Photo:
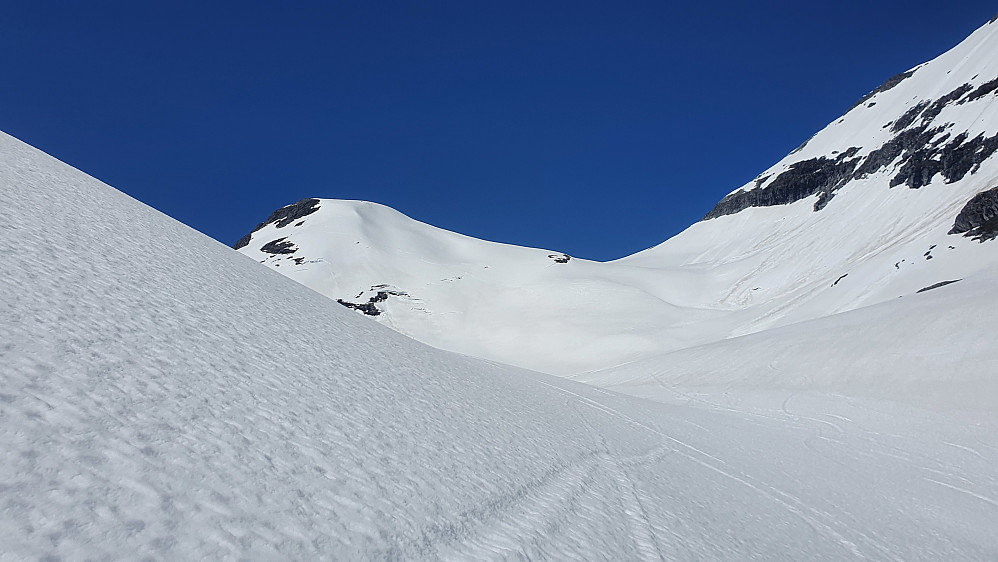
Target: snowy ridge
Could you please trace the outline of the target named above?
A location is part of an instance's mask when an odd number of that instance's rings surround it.
[[[998,148],[998,123],[991,103],[998,88],[998,64],[987,56],[998,47],[998,34],[990,22],[978,30],[959,45],[936,59],[893,77],[865,97],[844,115],[816,134],[795,151],[744,186],[732,192],[707,215],[708,219],[735,213],[752,206],[784,205],[815,195],[814,208],[819,211],[834,197],[837,191],[855,180],[879,173],[890,177],[889,187],[903,184],[916,189],[929,182],[935,174],[941,173],[950,184],[977,170],[977,166]]]
[[[295,225],[268,224],[257,231],[240,251],[331,298],[366,313],[389,326],[426,343],[449,350],[551,372],[563,373],[589,369],[597,361],[629,359],[636,348],[651,353],[659,349],[655,341],[683,337],[673,323],[682,309],[662,296],[665,290],[656,286],[660,278],[671,286],[682,280],[682,273],[667,280],[657,271],[651,278],[642,271],[606,268],[604,264],[573,258],[559,252],[482,241],[427,225],[382,205],[358,201],[318,200],[318,209]],[[275,243],[294,245],[290,253],[271,253]],[[624,328],[618,333],[604,333],[605,327]],[[514,354],[527,360],[512,361]],[[604,336],[594,342],[594,332]]]
[[[716,305],[758,311],[754,318],[729,332],[740,335],[890,300],[942,281],[960,279],[993,266],[997,255],[992,245],[973,242],[953,227],[973,197],[998,186],[998,159],[991,157],[998,145],[997,62],[989,54],[998,49],[998,25],[989,22],[949,52],[910,71],[891,88],[876,93],[816,135],[800,149],[727,198],[764,191],[778,183],[786,187],[780,197],[792,196],[784,205],[725,208],[725,200],[704,221],[660,245],[620,261],[650,267],[665,263],[700,269],[727,285],[715,288]],[[779,181],[789,171],[814,170],[812,163],[824,159],[823,167],[796,181]]]
[[[998,24],[988,23],[950,51],[887,82],[800,148],[721,201],[706,219],[660,245],[613,262],[597,263],[550,251],[485,242],[426,225],[380,205],[355,201],[309,200],[310,214],[294,224],[268,221],[239,243],[239,250],[315,290],[416,339],[444,349],[560,375],[578,374],[893,300],[944,282],[960,280],[998,265],[998,218],[998,89]]]

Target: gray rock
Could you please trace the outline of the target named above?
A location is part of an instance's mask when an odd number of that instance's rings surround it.
[[[954,225],[948,234],[961,234],[982,242],[995,239],[998,235],[998,186],[981,192],[974,196],[962,209],[955,219]]]
[[[281,228],[318,210],[320,201],[319,199],[307,198],[276,210],[263,222],[259,224],[248,234],[238,240],[233,246],[235,250],[246,246],[252,240],[252,234],[258,231],[269,224],[276,223],[277,228]]]

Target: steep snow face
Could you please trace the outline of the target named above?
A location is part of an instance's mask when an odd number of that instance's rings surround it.
[[[998,434],[994,420],[975,425],[894,404],[817,394],[776,396],[779,408],[664,405],[432,349],[377,325],[22,143],[0,133],[0,380],[0,560],[164,559],[504,560],[508,559],[717,560],[774,559],[995,560],[998,556],[994,525],[998,507]],[[533,251],[500,246],[494,254],[549,260],[558,267],[572,265]],[[393,214],[382,207],[338,205],[343,221],[367,212]],[[459,252],[466,239],[441,235],[433,241]],[[972,291],[970,303],[985,311],[990,301]],[[954,396],[966,396],[967,388],[948,388]]]
[[[998,24],[989,22],[948,53],[888,80],[797,150],[724,199],[702,221],[660,245],[615,262],[595,263],[548,251],[485,242],[437,229],[372,203],[310,199],[278,211],[238,245],[240,251],[333,299],[419,340],[441,348],[557,374],[578,373],[890,300],[942,282],[962,279],[998,261],[995,193],[998,183],[998,65]],[[306,208],[312,213],[293,223],[279,218]]]

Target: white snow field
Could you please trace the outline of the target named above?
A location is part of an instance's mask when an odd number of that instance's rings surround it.
[[[756,401],[762,392],[774,408],[773,399],[818,392],[907,403],[967,420],[998,420],[998,355],[995,340],[995,312],[998,308],[998,271],[988,271],[931,291],[840,314],[677,351],[575,376],[576,380],[664,402],[697,400],[707,396],[727,406]]]
[[[964,205],[979,192],[998,187],[998,156],[986,157],[998,144],[998,55],[998,22],[984,25],[950,51],[913,70],[890,88],[883,87],[735,193],[767,192],[772,199],[789,199],[788,204],[749,207],[703,221],[654,248],[609,263],[564,258],[560,252],[491,243],[435,228],[380,205],[356,201],[316,200],[319,210],[289,222],[272,221],[255,232],[240,251],[331,298],[362,306],[383,291],[386,299],[375,303],[379,322],[436,347],[557,375],[573,375],[894,300],[940,282],[962,279],[998,266],[998,240],[982,242],[949,232]],[[802,193],[790,198],[795,183],[783,181],[795,174]],[[272,253],[274,241],[292,245],[283,253]]]
[[[431,348],[381,326],[5,134],[0,138],[0,560],[222,560],[549,559],[572,560],[998,560],[998,420],[976,402],[994,400],[994,383],[973,387],[994,372],[994,362],[967,362],[982,368],[946,383],[946,362],[921,364],[904,338],[855,349],[864,356],[881,354],[933,380],[945,408],[922,409],[917,402],[848,393],[856,365],[845,348],[821,366],[822,378],[842,374],[841,384],[808,386],[808,365],[790,361],[792,388],[766,379],[754,384],[743,370],[769,368],[766,342],[743,344],[744,357],[719,357],[718,385],[737,377],[739,395],[683,393],[676,385],[654,387],[672,393],[655,402]],[[869,333],[912,318],[892,314],[902,304],[961,321],[934,321],[929,335],[914,342],[931,346],[933,333],[959,346],[962,337],[983,349],[938,349],[986,358],[986,312],[995,310],[990,276],[900,300],[863,319]],[[919,382],[917,374],[874,384],[863,384],[885,394]],[[796,346],[791,333],[771,341]],[[833,327],[848,333],[848,319]]]
[[[945,54],[886,84],[778,164],[730,196],[705,220],[658,246],[611,263],[589,262],[555,252],[486,242],[431,227],[378,204],[317,199],[283,209],[253,232],[239,254],[10,136],[0,137],[0,560],[438,560],[998,560],[998,356],[993,338],[998,276],[998,241],[948,233],[968,201],[998,184],[998,24],[991,23]],[[994,228],[994,210],[982,205],[977,226]],[[375,316],[375,323],[333,299]]]

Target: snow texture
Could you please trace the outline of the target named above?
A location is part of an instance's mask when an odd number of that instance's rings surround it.
[[[276,273],[9,136],[0,134],[0,252],[4,257],[0,305],[0,560],[166,559],[510,559],[725,560],[765,559],[994,560],[998,555],[994,523],[998,514],[998,445],[993,421],[969,422],[900,404],[824,393],[743,393],[728,403],[693,394],[655,402],[436,350],[395,333]],[[921,296],[949,296],[971,279]]]
[[[371,203],[306,200],[274,214],[244,240],[249,259],[7,135],[0,133],[0,543],[0,560],[196,559],[481,560],[998,560],[998,388],[992,331],[997,273],[993,245],[946,232],[975,194],[993,187],[998,170],[991,159],[956,183],[890,188],[884,172],[845,183],[819,212],[807,199],[784,206],[753,207],[700,223],[667,243],[605,265],[546,251],[490,243],[442,231]],[[828,156],[832,146],[852,147],[858,128],[917,106],[934,83],[946,94],[945,68],[980,92],[993,77],[994,30],[986,26],[949,54],[879,91],[847,114],[848,128],[829,127],[794,155],[795,161]],[[969,138],[996,133],[990,92],[972,102],[943,107],[935,118],[961,123]],[[387,326],[447,349],[567,374],[603,388],[436,349],[414,341]],[[383,311],[372,321],[327,296]]]

